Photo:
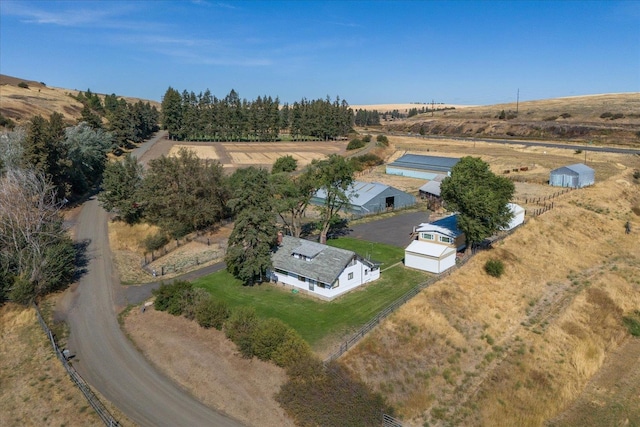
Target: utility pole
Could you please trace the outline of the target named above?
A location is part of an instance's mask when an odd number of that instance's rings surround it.
[[[432,98],[432,104],[431,102],[432,106],[432,118],[434,114],[434,101]]]
[[[518,114],[519,110],[519,87],[517,90],[517,101],[516,110],[516,114]]]

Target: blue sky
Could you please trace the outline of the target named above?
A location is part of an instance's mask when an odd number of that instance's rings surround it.
[[[198,93],[207,89],[220,98],[233,89],[249,101],[263,95],[278,96],[282,102],[340,96],[351,104],[434,102],[478,105],[515,101],[519,89],[520,101],[610,92],[640,92],[640,1],[277,1],[41,1],[0,1],[0,73],[43,82],[51,86],[159,100],[169,87]]]

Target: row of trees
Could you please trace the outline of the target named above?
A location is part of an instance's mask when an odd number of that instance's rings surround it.
[[[345,101],[338,98],[332,102],[330,98],[309,101],[304,99],[291,105],[285,103],[281,108],[279,99],[266,96],[250,101],[243,99],[233,90],[223,98],[219,99],[208,90],[197,95],[185,90],[181,93],[170,87],[164,94],[162,105],[162,121],[164,128],[168,130],[171,138],[182,140],[233,141],[249,140],[264,141],[276,141],[281,131],[287,130],[294,140],[310,137],[326,140],[346,135],[352,129],[353,119],[353,112]]]
[[[380,125],[380,113],[376,110],[370,110],[372,111],[361,109],[356,110],[354,121],[356,126],[362,126],[360,127]]]

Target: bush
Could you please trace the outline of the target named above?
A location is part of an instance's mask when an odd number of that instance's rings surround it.
[[[307,359],[312,357],[312,351],[310,345],[294,330],[288,327],[284,339],[276,349],[272,353],[271,358],[274,363],[281,367],[288,368],[292,366],[300,360]]]
[[[633,178],[636,179],[640,179],[640,170],[634,170],[633,174]]]
[[[359,139],[355,138],[350,141],[346,148],[348,150],[352,150],[361,148],[365,146],[365,142]]]
[[[145,238],[143,243],[146,250],[149,251],[156,251],[168,244],[169,240],[168,236],[164,232],[159,232],[152,235],[150,235]]]
[[[275,318],[271,318],[258,323],[251,336],[252,346],[252,354],[262,360],[268,361],[272,359],[272,356],[279,347],[285,343],[287,332],[290,328],[280,320]]]
[[[25,82],[23,81],[18,84],[18,87],[28,89],[29,87],[29,85]]]
[[[155,297],[154,306],[156,310],[165,311],[173,315],[177,316],[182,314],[184,309],[185,293],[192,290],[192,286],[191,283],[184,281],[175,281],[169,284],[163,283],[160,287],[152,292]]]
[[[600,118],[604,119],[609,118],[610,118],[614,115],[610,112],[605,112],[600,115]]]
[[[493,277],[499,278],[504,272],[504,265],[501,260],[491,259],[485,263],[484,269],[486,273]]]
[[[637,337],[640,336],[640,311],[636,310],[631,315],[623,317],[623,321],[628,330],[630,334]]]
[[[382,145],[387,146],[389,145],[388,139],[385,135],[379,134],[376,139],[378,143]]]
[[[217,301],[210,297],[202,300],[195,306],[195,318],[199,325],[205,328],[209,328],[213,327],[218,330],[222,330],[225,321],[229,318],[230,312],[228,305],[225,301]]]
[[[0,113],[0,126],[4,127],[11,130],[15,128],[15,122],[9,118],[8,118],[4,116]]]
[[[302,359],[288,371],[290,377],[288,382],[282,386],[276,398],[280,404],[299,425],[340,426],[353,426],[363,427],[380,425],[380,413],[395,415],[392,407],[388,406],[381,395],[370,390],[367,385],[353,378],[345,368],[335,362],[328,365],[325,369],[320,361],[312,357]]]
[[[559,116],[565,119],[572,117],[571,114],[567,113],[563,113]]]
[[[554,121],[559,117],[557,116],[551,116],[544,118],[543,121]]]
[[[182,313],[187,319],[192,320],[196,319],[197,309],[203,301],[207,301],[211,298],[209,293],[205,290],[201,288],[191,288],[193,289],[187,290],[183,293],[180,305],[182,306]]]
[[[372,140],[372,136],[369,134],[366,135],[362,138],[363,142],[368,143]]]
[[[226,337],[235,343],[243,356],[249,358],[253,356],[252,336],[260,320],[258,318],[254,309],[250,307],[239,307],[233,311],[225,323],[225,333]]]
[[[380,165],[384,163],[383,159],[376,155],[371,153],[370,153],[354,157],[350,159],[350,161],[355,171],[361,171],[374,166]]]
[[[294,172],[297,168],[297,161],[292,155],[287,155],[277,158],[272,167],[271,173],[273,174],[285,172]]]

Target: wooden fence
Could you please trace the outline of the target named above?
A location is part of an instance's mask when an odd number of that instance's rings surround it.
[[[69,363],[68,359],[58,346],[54,335],[47,325],[42,316],[37,305],[34,305],[37,318],[40,324],[50,341],[56,355],[66,370],[72,380],[84,395],[89,403],[94,409],[106,426],[113,427],[119,427],[120,425],[114,417],[113,417],[87,384],[77,372],[73,366]]]

